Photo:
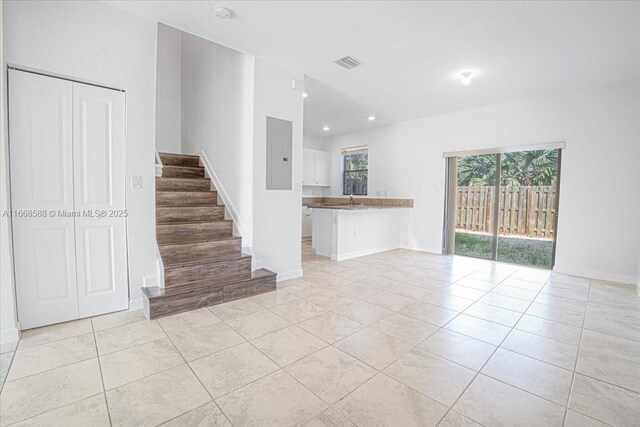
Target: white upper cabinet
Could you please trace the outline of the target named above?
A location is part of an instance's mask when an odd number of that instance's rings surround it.
[[[327,152],[308,149],[303,150],[303,185],[314,186],[330,186],[331,155]]]
[[[315,180],[314,175],[314,151],[305,149],[303,151],[303,185],[314,185]]]

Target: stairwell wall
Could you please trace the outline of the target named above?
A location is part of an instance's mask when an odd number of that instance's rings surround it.
[[[182,154],[193,154],[204,152],[217,176],[223,185],[228,200],[224,200],[235,213],[235,225],[244,239],[243,246],[253,246],[253,143],[252,139],[253,113],[253,57],[241,53],[223,46],[184,32],[179,32],[181,39],[181,118]]]
[[[157,31],[157,60],[156,83],[156,147],[160,152],[177,153],[182,153],[181,138],[181,31],[158,22]]]

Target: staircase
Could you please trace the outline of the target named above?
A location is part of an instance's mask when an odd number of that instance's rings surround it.
[[[205,169],[201,166],[199,156],[160,153],[163,166],[162,177],[156,177],[156,236],[164,267],[165,287],[151,287],[143,288],[147,317],[151,319],[235,300],[275,290],[276,286],[276,274],[266,269],[252,271],[252,257],[242,253],[241,237],[233,236],[233,221],[224,219],[224,206],[217,203],[217,191],[213,187],[209,178],[205,178]]]

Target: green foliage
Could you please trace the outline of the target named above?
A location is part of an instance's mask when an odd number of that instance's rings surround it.
[[[505,153],[501,155],[501,185],[508,186],[542,186],[555,185],[557,180],[558,150],[553,150],[541,150]],[[458,186],[464,186],[476,185],[483,186],[490,186],[495,185],[496,155],[478,155],[474,156],[458,157]]]
[[[368,169],[368,153],[360,153],[356,154],[349,154],[344,156],[344,171],[364,170]]]

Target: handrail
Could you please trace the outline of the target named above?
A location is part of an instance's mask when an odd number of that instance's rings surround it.
[[[160,177],[162,176],[162,172],[163,166],[161,158],[156,148],[155,153],[155,173],[156,177]]]
[[[164,267],[161,256],[159,248],[156,241],[156,266],[158,279],[158,283],[159,287],[164,288]],[[157,149],[155,151],[155,177],[162,177],[162,172],[163,166],[161,158]]]

